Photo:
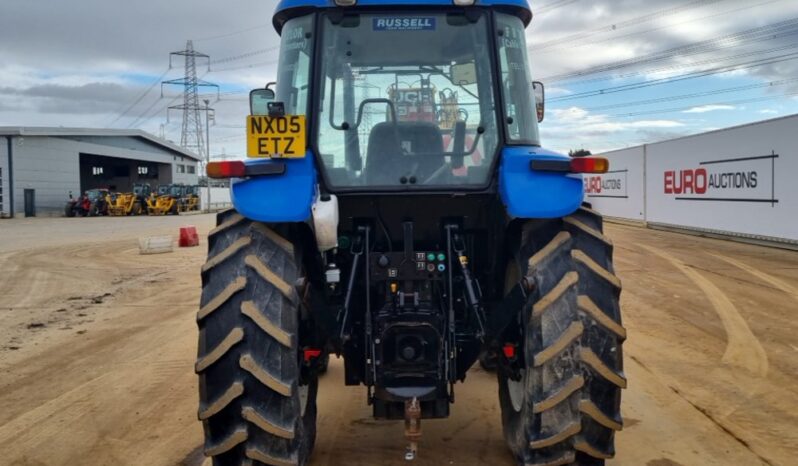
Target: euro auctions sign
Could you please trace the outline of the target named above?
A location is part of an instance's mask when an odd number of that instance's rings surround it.
[[[628,179],[628,169],[615,170],[599,175],[584,175],[583,180],[585,193],[589,198],[604,197],[624,198],[628,197],[627,191]]]
[[[770,154],[728,158],[716,158],[700,161],[696,165],[665,170],[662,174],[664,194],[681,201],[747,202],[775,204],[779,202],[776,196],[776,183],[775,176],[779,155],[774,150]]]
[[[610,217],[644,222],[649,225],[669,226],[798,244],[798,145],[795,134],[798,127],[798,114],[774,119],[600,154],[609,159],[612,171],[601,175],[584,175],[585,198],[596,210]]]

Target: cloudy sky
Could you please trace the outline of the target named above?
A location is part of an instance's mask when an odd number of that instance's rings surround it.
[[[781,116],[798,113],[798,0],[542,0],[532,4],[536,16],[527,31],[534,77],[547,84],[547,117],[541,128],[545,146],[562,151],[582,147],[597,152]],[[278,40],[270,25],[275,0],[185,0],[120,2],[105,0],[0,0],[0,126],[41,126],[139,128],[179,142],[181,113],[165,109],[181,102],[179,87],[164,87],[162,95],[160,81],[183,77],[183,62],[177,58],[169,69],[169,52],[185,48],[187,38],[193,40],[196,49],[211,56],[210,72],[203,61],[198,67],[198,75],[221,86],[221,100],[209,95],[216,110],[216,124],[211,130],[211,154],[242,155],[244,146],[243,118],[247,111],[246,91],[273,79]]]

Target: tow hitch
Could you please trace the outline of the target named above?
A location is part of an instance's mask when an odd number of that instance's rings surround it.
[[[413,461],[417,455],[418,446],[417,444],[421,437],[421,409],[418,399],[414,397],[411,401],[405,401],[405,436],[409,443],[405,455],[405,461]]]

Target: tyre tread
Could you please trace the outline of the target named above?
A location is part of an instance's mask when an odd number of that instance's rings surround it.
[[[197,320],[200,321],[216,310],[226,302],[234,295],[245,288],[247,283],[246,277],[242,276],[239,276],[219,293],[210,300],[206,305],[202,306],[197,315]]]
[[[259,365],[251,354],[245,353],[240,358],[239,363],[240,367],[256,378],[259,382],[273,391],[287,397],[291,396],[292,392],[292,385],[283,381],[277,376],[273,375],[269,370]]]
[[[530,259],[518,258],[520,270],[536,288],[527,305],[525,356],[529,390],[520,414],[513,414],[507,393],[507,381],[500,376],[500,395],[505,432],[508,442],[520,465],[529,466],[570,465],[601,465],[614,455],[614,433],[623,427],[620,411],[620,390],[628,386],[623,372],[621,350],[627,333],[620,320],[619,300],[622,284],[614,272],[612,264],[613,243],[603,232],[603,220],[599,214],[588,207],[583,207],[564,219],[550,222],[531,221],[523,227],[520,249]],[[528,440],[525,448],[518,442],[522,437]],[[526,419],[521,424],[518,415]]]
[[[240,382],[235,382],[219,397],[210,403],[205,407],[200,409],[198,417],[201,421],[207,419],[221,411],[226,407],[234,400],[239,397],[244,393],[244,385]]]
[[[246,219],[233,209],[217,214],[217,225],[208,236],[208,260],[202,267],[203,292],[197,319],[200,332],[198,356],[195,366],[200,378],[200,401],[198,413],[205,430],[205,455],[212,457],[213,466],[270,464],[277,466],[305,464],[315,441],[316,398],[316,381],[311,379],[311,394],[302,416],[297,388],[300,378],[300,362],[297,354],[300,316],[298,294],[294,286],[301,271],[293,244],[268,226]]]
[[[244,339],[244,332],[242,328],[236,327],[217,345],[207,353],[199,358],[198,359],[195,365],[195,371],[198,373],[202,372],[215,363],[231,350],[233,347]]]

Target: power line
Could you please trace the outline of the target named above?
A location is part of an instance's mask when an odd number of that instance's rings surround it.
[[[262,54],[272,52],[278,50],[280,45],[276,46],[260,49],[248,52],[233,56],[223,58],[211,61],[210,64],[215,64],[226,63],[239,60],[248,58]]]
[[[233,71],[237,70],[258,68],[260,67],[277,64],[280,61],[276,59],[274,60],[260,62],[249,64],[241,65],[218,69],[220,68],[215,68],[210,71],[211,73],[215,73],[229,71]]]
[[[245,33],[273,26],[269,23],[262,24],[230,32],[212,36],[208,36],[197,39],[194,40],[198,42],[211,41],[226,38]]]
[[[571,4],[581,0],[556,0],[552,2],[541,6],[539,8],[533,9],[533,14],[537,15],[551,11]]]
[[[601,65],[574,72],[549,76],[541,79],[545,81],[562,81],[571,78],[617,70],[638,65],[671,59],[675,56],[683,57],[717,50],[720,48],[740,46],[762,41],[768,41],[794,34],[798,31],[798,18],[793,18],[788,20],[720,36],[710,39],[680,46],[642,56]]]
[[[614,79],[625,79],[645,74],[653,74],[661,72],[686,68],[691,68],[702,65],[725,62],[751,56],[763,56],[768,54],[796,48],[798,47],[798,42],[782,46],[765,49],[759,49],[720,58],[713,58],[685,63],[680,63],[654,68],[648,68],[621,74],[615,74],[580,80],[571,80],[563,82],[557,80],[551,81],[554,82],[571,85],[598,82]]]
[[[245,134],[242,134],[238,135],[226,136],[224,137],[216,138],[215,141],[219,142],[236,140],[245,138],[248,136]]]
[[[628,107],[670,102],[680,100],[687,100],[695,98],[734,92],[742,92],[750,90],[782,86],[798,82],[798,78],[791,78],[777,81],[718,89],[713,90],[652,99],[649,99],[627,102],[584,108],[584,110],[593,112]]]
[[[616,42],[621,39],[668,29],[672,29],[676,26],[692,23],[700,21],[704,21],[750,9],[761,7],[766,5],[786,1],[784,0],[766,0],[759,3],[750,4],[729,10],[704,16],[702,16],[679,22],[669,24],[658,27],[645,29],[620,35],[614,35],[605,39],[587,41],[580,44],[572,44],[566,47],[557,47],[545,51],[545,53],[551,53],[563,50],[573,51],[573,49],[588,46],[593,46],[608,42]]]
[[[167,68],[163,73],[150,84],[144,92],[140,95],[122,112],[112,121],[105,127],[111,127],[128,113],[133,108],[143,100],[146,95],[167,75],[171,68]]]
[[[728,0],[694,0],[683,5],[656,11],[645,15],[594,29],[590,31],[574,34],[556,39],[554,39],[529,47],[537,52],[562,44],[575,42],[599,34],[607,32],[612,32],[621,29],[675,14],[691,9],[711,5]]]
[[[163,96],[157,99],[143,112],[139,116],[132,124],[128,125],[128,128],[134,127],[141,120],[141,124],[153,118],[157,115],[166,110],[179,99],[183,97],[183,94],[178,94],[163,106],[152,112],[148,114],[155,106],[155,105],[163,100]],[[206,72],[198,78],[200,79],[204,78],[209,72]],[[167,114],[167,120],[168,118],[168,112]]]
[[[785,97],[798,96],[798,92],[791,93],[783,94],[777,96],[773,96],[735,100],[723,102],[719,102],[703,104],[697,104],[676,108],[664,109],[629,113],[621,114],[609,115],[610,117],[615,118],[634,117],[639,116],[679,112],[683,112],[692,108],[698,107],[715,106],[727,106],[744,104],[761,102],[784,98]]]
[[[556,102],[580,99],[638,89],[664,84],[668,84],[676,82],[729,72],[788,61],[798,59],[798,52],[794,53],[727,66],[693,72],[675,76],[647,81],[640,83],[634,83],[583,92],[561,97],[550,99],[550,102]]]
[[[143,117],[155,107],[155,105],[163,99],[162,97],[157,99],[134,120],[129,124],[128,124],[127,128],[132,128],[138,125],[141,119],[142,123],[148,121],[151,117],[142,120]],[[174,102],[181,96],[177,96],[171,101]]]

